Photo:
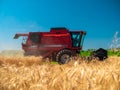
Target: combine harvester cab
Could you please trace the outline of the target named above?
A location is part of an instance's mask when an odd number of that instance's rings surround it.
[[[84,38],[86,34],[86,32],[84,31],[70,31],[67,29],[63,27],[59,27],[61,28],[51,28],[50,32],[29,32],[29,34],[16,34],[14,37],[14,39],[16,39],[21,36],[27,36],[27,39],[25,43],[22,43],[22,49],[23,49],[25,53],[24,54],[25,56],[30,55],[40,56],[39,55],[43,56],[43,58],[50,57],[52,57],[52,60],[54,60],[58,62],[59,64],[63,64],[68,62],[70,61],[70,57],[76,55],[78,52],[79,54],[81,49],[82,51],[82,49]]]

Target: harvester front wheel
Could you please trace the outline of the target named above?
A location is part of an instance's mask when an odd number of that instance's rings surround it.
[[[71,50],[64,49],[64,50],[59,51],[57,55],[56,56],[56,60],[57,60],[59,64],[64,64],[69,62],[70,60],[70,56],[71,58],[72,54]]]

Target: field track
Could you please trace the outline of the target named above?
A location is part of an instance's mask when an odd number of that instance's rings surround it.
[[[47,63],[43,63],[41,57],[10,57],[0,56],[0,90],[120,90],[120,57],[110,57],[106,60],[101,62],[99,61],[94,61],[94,60],[90,62],[84,61],[78,58],[78,60],[74,62],[72,61],[68,64],[63,65],[53,64],[52,64],[48,61]]]

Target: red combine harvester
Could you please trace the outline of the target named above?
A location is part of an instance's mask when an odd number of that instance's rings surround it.
[[[86,32],[84,31],[70,31],[67,29],[63,27],[59,27],[61,28],[51,28],[50,32],[29,32],[29,34],[16,34],[14,37],[14,39],[16,39],[20,37],[21,36],[25,36],[27,37],[25,42],[23,43],[22,44],[22,49],[23,49],[25,53],[24,54],[25,56],[30,55],[36,55],[36,56],[40,55],[44,57],[44,58],[48,57],[52,57],[54,59],[52,60],[58,61],[59,64],[63,64],[68,62],[70,61],[70,57],[76,55],[78,52],[79,54],[81,49],[82,51],[83,40],[84,42],[84,37],[86,34]]]

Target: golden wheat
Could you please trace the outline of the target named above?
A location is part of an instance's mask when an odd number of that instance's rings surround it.
[[[104,61],[103,62],[97,61],[86,62],[82,60],[79,57],[74,63],[73,61],[67,64],[63,65],[54,64],[46,63],[43,64],[42,62],[42,58],[40,57],[5,57],[1,56],[0,59],[0,90],[120,90],[120,58],[118,57],[111,57]]]

